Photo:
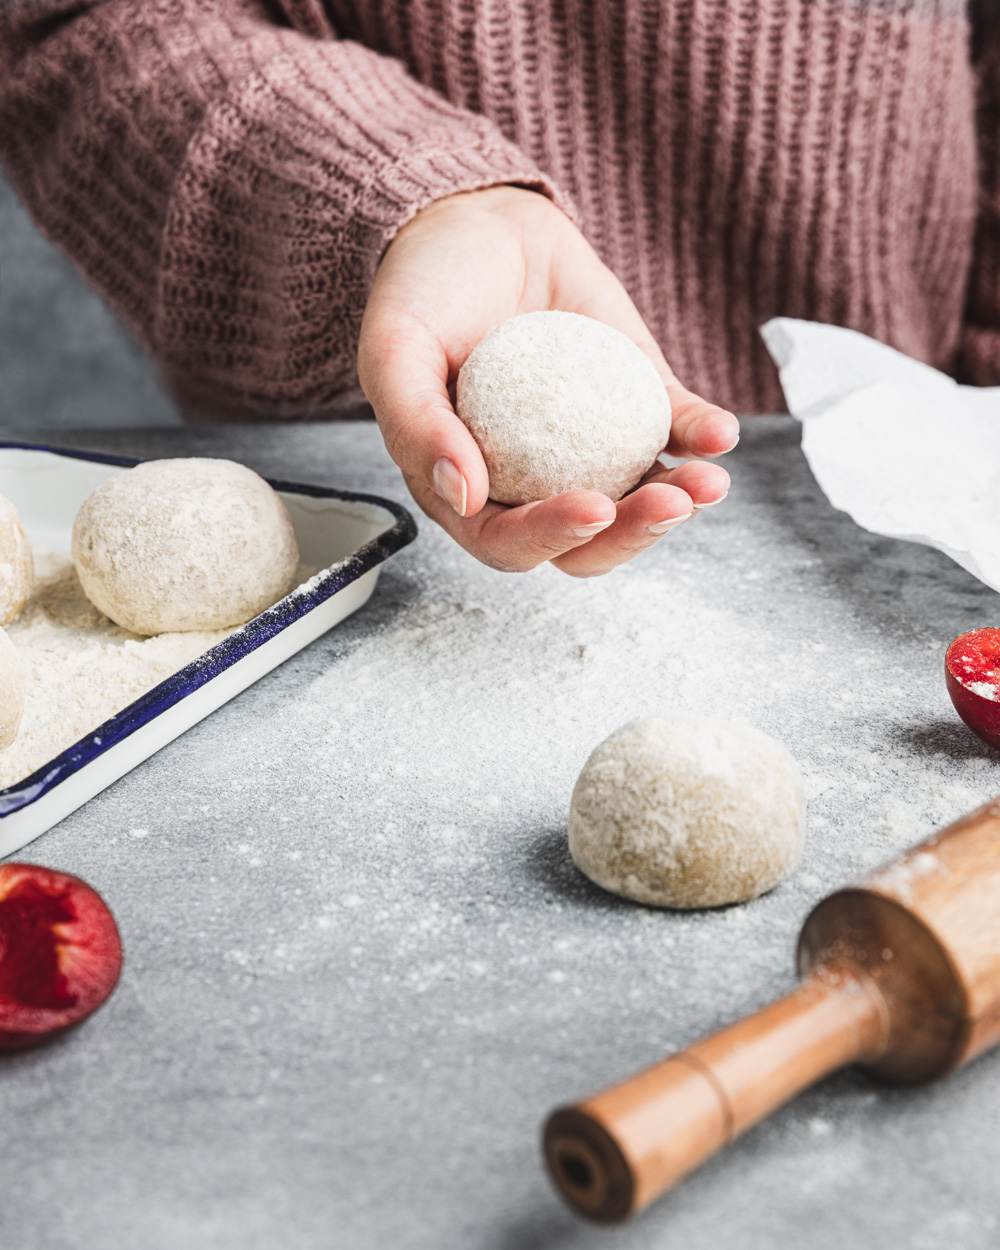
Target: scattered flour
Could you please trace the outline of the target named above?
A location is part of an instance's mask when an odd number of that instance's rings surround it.
[[[14,741],[19,731],[24,709],[24,686],[18,653],[4,630],[0,629],[0,750],[4,749]]]
[[[961,816],[978,808],[990,795],[989,781],[987,787],[956,783],[933,783],[933,779],[928,778],[928,783],[919,803],[914,802],[912,796],[889,795],[873,812],[872,829],[888,841],[894,849],[911,846],[950,824]],[[982,762],[975,759],[968,762],[974,772],[983,771],[973,766]],[[889,851],[881,851],[881,857],[885,859]]]
[[[894,895],[905,904],[911,904],[914,900],[913,884],[928,876],[946,872],[945,867],[931,851],[918,851],[884,867],[871,879],[870,883]]]
[[[142,638],[115,624],[86,598],[69,555],[36,555],[33,590],[24,610],[6,630],[19,655],[25,686],[25,710],[20,732],[12,746],[0,754],[0,788],[8,787],[25,778],[122,709],[234,632],[235,627],[208,631],[169,632]],[[316,574],[316,569],[300,565],[293,580],[298,589]],[[133,837],[144,836],[145,830],[134,830]]]
[[[7,787],[28,776],[86,734],[231,633],[231,629],[200,632],[168,633],[144,639],[114,624],[86,599],[69,555],[37,555],[35,579],[29,602],[7,631],[19,654],[25,685],[25,710],[19,737],[0,757],[0,787]]]

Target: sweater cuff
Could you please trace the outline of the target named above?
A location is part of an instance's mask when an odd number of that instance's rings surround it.
[[[199,398],[195,406],[250,415],[323,416],[336,395],[356,383],[356,349],[362,314],[380,257],[396,232],[426,204],[454,193],[507,182],[538,190],[570,210],[546,176],[487,119],[455,106],[411,77],[401,63],[354,42],[335,39],[316,5],[315,30],[277,25],[269,0],[171,0],[170,5],[111,0],[84,6],[65,0],[21,0],[13,9],[0,7],[0,146],[12,181],[38,224],[71,258],[153,354],[170,383]]]
[[[187,149],[166,217],[153,343],[168,376],[197,381],[204,392],[216,386],[249,415],[321,416],[336,394],[355,383],[357,341],[366,300],[380,257],[396,233],[426,204],[452,194],[504,183],[534,188],[572,212],[548,178],[486,118],[460,110],[411,78],[401,64],[350,42],[308,40],[291,35],[288,47],[251,71],[210,107]]]

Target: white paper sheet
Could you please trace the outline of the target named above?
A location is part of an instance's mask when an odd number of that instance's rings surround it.
[[[943,374],[855,331],[801,320],[775,318],[762,327],[762,335],[777,366],[790,412],[803,422],[802,448],[814,475],[830,502],[871,532],[928,545],[942,551],[990,587],[1000,592],[1000,388],[963,387]]]

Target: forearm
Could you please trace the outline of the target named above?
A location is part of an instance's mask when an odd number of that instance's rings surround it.
[[[0,17],[0,146],[10,177],[38,224],[79,266],[155,356],[166,373],[208,393],[215,389],[251,411],[300,415],[319,410],[352,379],[360,318],[379,258],[393,234],[425,204],[458,190],[505,181],[547,187],[540,172],[485,119],[461,111],[410,78],[399,63],[321,31],[279,27],[262,0],[229,0],[209,6],[196,0],[108,0],[82,7],[55,0],[20,0]]]

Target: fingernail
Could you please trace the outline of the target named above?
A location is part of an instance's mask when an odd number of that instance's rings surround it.
[[[465,478],[455,464],[449,459],[442,457],[435,464],[433,470],[433,479],[436,490],[439,494],[459,516],[465,517],[467,504],[467,484]]]
[[[722,502],[728,495],[729,491],[727,490],[724,494],[717,499],[703,503],[693,503],[694,510],[704,510],[702,509],[713,507]]]
[[[589,538],[606,529],[613,523],[613,519],[573,528],[570,533],[575,537],[580,538]]]
[[[707,414],[700,417],[695,421],[687,432],[687,441],[690,447],[697,447],[702,439],[706,437],[710,432],[714,435],[714,431],[717,419],[717,414]],[[730,446],[718,452],[703,453],[711,458],[726,454],[734,449],[739,441],[739,432]],[[723,415],[733,415],[727,413]]]
[[[652,524],[647,527],[649,532],[655,535],[659,535],[671,528],[689,520],[693,513],[690,513],[682,516],[673,518],[657,523]]]

